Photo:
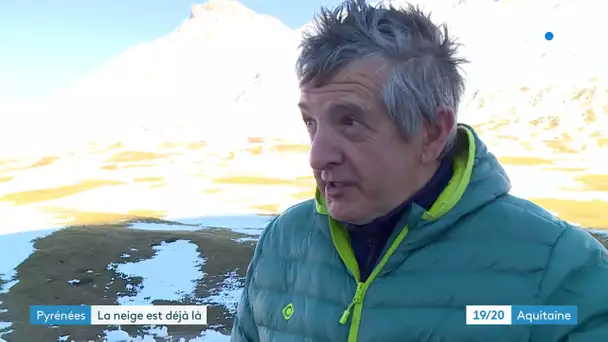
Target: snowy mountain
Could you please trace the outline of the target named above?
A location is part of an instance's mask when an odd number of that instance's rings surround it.
[[[166,141],[234,139],[240,140],[271,133],[293,138],[294,133],[283,127],[293,127],[294,118],[288,114],[296,106],[298,94],[294,68],[296,41],[292,30],[275,18],[255,13],[238,2],[230,0],[213,0],[192,7],[189,16],[175,31],[154,41],[138,45],[118,56],[74,86],[48,99],[38,106],[38,110],[29,110],[30,116],[40,116],[45,124],[36,134],[40,136],[54,136],[50,143],[63,144],[57,147],[74,148],[76,144],[86,141],[100,141],[110,143],[117,141],[136,143]]]
[[[71,88],[28,111],[41,124],[35,134],[51,136],[50,143],[72,148],[84,141],[136,143],[167,141],[244,141],[249,137],[269,136],[302,142],[306,140],[295,110],[298,93],[294,67],[301,30],[292,30],[275,18],[259,14],[232,0],[212,0],[200,5],[193,5],[188,18],[171,33],[154,41],[141,44],[118,56]],[[494,127],[497,122],[503,123],[500,130],[517,127],[506,133],[529,139],[529,130],[541,130],[543,135],[558,136],[574,127],[582,131],[574,134],[573,140],[587,139],[606,130],[606,68],[600,67],[608,45],[608,39],[596,33],[601,11],[593,0],[559,1],[415,0],[410,2],[431,10],[434,20],[448,24],[451,33],[457,36],[462,44],[461,54],[472,62],[465,67],[467,78],[467,94],[461,110],[461,121]],[[551,126],[548,133],[542,122],[556,122],[555,117],[559,117],[559,124]],[[544,33],[551,30],[556,37],[551,41],[545,41]],[[403,0],[393,0],[395,4],[404,4]]]

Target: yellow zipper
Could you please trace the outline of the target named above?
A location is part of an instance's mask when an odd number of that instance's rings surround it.
[[[357,304],[361,303],[365,292],[365,283],[361,282],[357,282],[357,287],[355,293],[351,302],[345,310],[342,315],[339,322],[343,325],[347,323],[349,317],[353,307]]]
[[[356,308],[355,313],[352,319],[352,323],[349,331],[348,342],[356,342],[358,337],[358,331],[360,323],[360,317],[362,309],[362,303],[367,290],[376,277],[384,267],[390,257],[394,252],[408,232],[408,228],[406,225],[401,231],[391,245],[386,253],[382,257],[379,262],[365,282],[360,281],[358,269],[353,267],[353,274],[357,282],[357,287],[352,300],[341,316],[339,323],[343,325],[347,323],[353,309]],[[342,255],[341,256],[347,265],[349,264]],[[354,255],[350,256],[354,259]],[[352,255],[352,250],[349,251]]]

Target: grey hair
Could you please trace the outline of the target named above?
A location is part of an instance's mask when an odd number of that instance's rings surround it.
[[[437,25],[432,22],[429,14],[425,14],[420,8],[410,5],[401,9],[381,3],[375,6],[368,5],[364,0],[347,0],[333,10],[322,7],[313,22],[312,30],[305,31],[300,46],[301,51],[296,66],[296,71],[301,85],[311,83],[316,86],[320,86],[351,62],[370,57],[383,57],[392,67],[387,81],[380,93],[381,99],[389,115],[400,126],[403,137],[407,140],[420,131],[424,119],[433,124],[436,120],[437,108],[447,107],[453,110],[456,115],[464,90],[464,80],[459,71],[460,65],[468,60],[456,56],[458,44],[448,33],[446,25]],[[442,155],[448,153],[455,142],[456,132],[455,128],[451,133]]]

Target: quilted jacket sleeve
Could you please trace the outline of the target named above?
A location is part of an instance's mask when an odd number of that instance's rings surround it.
[[[249,294],[257,265],[257,261],[261,250],[266,233],[275,224],[276,218],[269,223],[260,237],[255,249],[253,257],[248,267],[244,288],[240,300],[238,304],[237,313],[234,319],[233,327],[231,335],[231,342],[259,342],[260,338],[259,338],[257,326],[254,319],[252,308],[249,298]]]
[[[532,341],[545,342],[553,341],[586,342],[608,341],[608,251],[588,233],[578,228],[566,229],[555,245],[541,286],[540,305],[577,305],[577,325],[560,325],[538,326],[533,329]]]
[[[248,285],[251,280],[251,274],[252,262],[248,267],[245,287],[242,293],[238,306],[237,313],[234,319],[233,327],[231,335],[231,342],[255,342],[259,341],[257,330],[253,317],[249,300],[248,291],[249,287]]]

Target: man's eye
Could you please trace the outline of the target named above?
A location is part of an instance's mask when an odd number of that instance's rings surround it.
[[[303,121],[304,122],[306,126],[308,131],[311,132],[316,130],[316,122],[312,119],[308,118],[304,118]]]
[[[351,126],[358,124],[358,121],[353,117],[348,116],[348,117],[343,118],[342,122],[344,125]]]

